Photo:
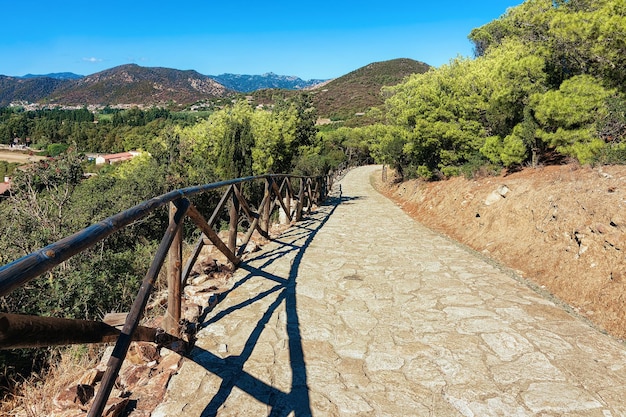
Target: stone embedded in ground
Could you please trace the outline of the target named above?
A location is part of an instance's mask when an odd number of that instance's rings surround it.
[[[94,389],[93,385],[79,384],[71,387],[63,391],[53,399],[54,405],[59,408],[69,408],[77,406],[83,406],[89,402],[94,396]]]
[[[602,404],[594,398],[586,391],[570,384],[559,382],[540,382],[531,384],[527,390],[521,394],[526,405],[535,413],[569,413],[586,411],[601,408]]]
[[[102,415],[104,417],[120,417],[124,414],[126,407],[129,402],[129,398],[119,398],[110,398],[107,402],[105,406],[104,411]]]
[[[87,370],[83,375],[77,382],[79,384],[91,385],[93,386],[94,385],[101,380],[105,372],[95,368],[93,369]]]
[[[133,342],[130,347],[128,351],[126,356],[126,360],[132,363],[137,364],[143,364],[149,362],[156,361],[159,357],[159,355],[155,344],[147,342]]]
[[[200,305],[193,303],[186,303],[183,307],[183,311],[182,318],[190,322],[197,322],[197,321],[201,314],[203,309]]]

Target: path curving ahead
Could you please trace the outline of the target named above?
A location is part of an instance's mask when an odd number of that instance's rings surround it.
[[[626,416],[626,349],[621,344],[595,330],[466,249],[419,225],[370,186],[370,176],[377,167],[353,169],[342,181],[343,198],[335,198],[247,261],[235,276],[233,288],[208,316],[193,352],[170,382],[165,400],[152,416],[511,416]]]

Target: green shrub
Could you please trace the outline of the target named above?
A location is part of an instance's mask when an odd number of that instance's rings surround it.
[[[55,157],[60,155],[66,151],[69,147],[69,145],[64,143],[55,143],[47,146],[46,155],[50,157]]]
[[[593,165],[626,165],[626,143],[622,143],[612,146],[606,146],[600,150],[594,158],[592,162]]]

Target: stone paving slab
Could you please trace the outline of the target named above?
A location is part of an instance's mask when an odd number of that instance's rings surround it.
[[[418,224],[370,186],[370,177],[376,166],[352,170],[342,181],[343,197],[334,199],[280,237],[242,267],[233,280],[233,287],[207,318],[195,348],[169,386],[167,396],[152,416],[584,416],[611,417],[626,416],[626,351],[623,345],[594,329],[475,254]]]

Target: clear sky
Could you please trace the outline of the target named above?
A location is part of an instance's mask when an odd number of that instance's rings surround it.
[[[456,56],[472,56],[472,46],[467,37],[471,30],[499,17],[510,7],[520,4],[521,0],[438,1],[408,0],[378,0],[369,2],[361,0],[272,1],[156,0],[124,0],[90,1],[86,0],[28,1],[0,0],[0,74],[14,76],[67,72],[86,75],[124,64],[133,63],[148,67],[166,67],[184,70],[192,69],[206,75],[233,74],[260,74],[271,72],[282,75],[294,75],[304,79],[324,79],[338,77],[370,63],[397,58],[412,58],[438,67]]]

